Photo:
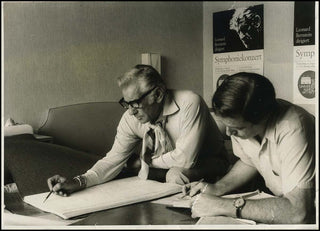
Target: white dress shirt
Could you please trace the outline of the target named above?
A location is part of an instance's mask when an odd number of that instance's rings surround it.
[[[254,139],[242,139],[231,135],[231,137],[234,154],[240,158],[245,163],[256,168],[263,177],[267,186],[275,195],[280,196],[289,192],[296,187],[305,188],[310,188],[314,187],[315,168],[315,122],[313,116],[300,107],[283,100],[278,99],[279,109],[273,113],[272,118],[268,121],[265,135],[261,143]]]
[[[166,169],[173,167],[191,168],[200,160],[204,161],[206,158],[219,157],[224,158],[222,153],[223,147],[223,138],[204,101],[199,95],[187,90],[167,90],[163,111],[159,118],[167,117],[165,129],[170,139],[174,149],[156,158],[152,159],[151,167]],[[123,115],[119,123],[114,143],[111,150],[90,169],[84,175],[87,179],[87,187],[109,181],[118,175],[137,146],[144,137],[145,132],[149,130],[147,124],[142,124],[133,116],[126,111]]]

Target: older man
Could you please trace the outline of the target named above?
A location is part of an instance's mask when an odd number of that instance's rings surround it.
[[[127,110],[123,115],[119,123],[114,143],[112,149],[90,169],[84,174],[68,180],[64,177],[57,175],[48,179],[48,185],[53,191],[62,195],[67,195],[75,191],[112,180],[119,174],[138,145],[142,140],[142,146],[138,176],[143,179],[159,179],[163,178],[168,182],[173,182],[179,184],[184,184],[196,179],[205,178],[209,180],[208,175],[213,180],[225,174],[228,167],[222,136],[205,103],[199,95],[187,90],[167,90],[163,80],[159,74],[153,67],[146,65],[137,65],[117,80],[123,96],[119,103]],[[158,178],[159,172],[162,177]]]
[[[235,9],[234,13],[229,23],[230,29],[230,35],[234,34],[231,32],[236,32],[238,39],[232,36],[228,37],[227,40],[228,46],[232,47],[232,51],[239,50],[248,50],[263,49],[263,22],[262,11],[262,5],[255,5],[257,6],[244,7]],[[240,38],[241,44],[237,43]]]
[[[192,215],[196,217],[221,215],[249,219],[262,223],[313,223],[315,216],[315,124],[314,117],[302,108],[287,101],[275,98],[275,91],[271,82],[266,78],[258,74],[242,72],[227,77],[215,93],[212,100],[213,110],[217,117],[226,127],[227,134],[231,137],[234,154],[240,158],[226,176],[214,184],[201,183],[193,186],[190,193],[191,197],[201,191],[202,192],[193,203]],[[263,177],[267,186],[276,197],[257,200],[244,199],[240,197],[235,200],[223,198],[219,196],[229,193],[243,185],[258,174]]]

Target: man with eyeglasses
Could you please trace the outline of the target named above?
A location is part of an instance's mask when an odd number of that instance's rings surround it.
[[[188,90],[168,90],[160,74],[152,66],[144,65],[137,65],[118,79],[118,84],[122,92],[123,98],[118,102],[127,110],[123,115],[119,123],[114,143],[112,149],[90,169],[86,173],[69,180],[64,177],[56,175],[48,179],[48,187],[57,194],[66,196],[73,192],[114,179],[125,167],[129,167],[142,179],[148,179],[176,183],[182,185],[203,178],[209,181],[213,182],[225,174],[229,166],[226,157],[226,150],[223,143],[223,138],[204,101],[200,96]],[[133,153],[142,141],[140,158],[132,161]]]

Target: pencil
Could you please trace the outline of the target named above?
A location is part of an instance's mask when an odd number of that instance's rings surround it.
[[[190,192],[191,188],[191,186],[187,192],[186,190],[186,194],[181,197],[180,199],[184,198],[186,196],[188,196],[186,195]],[[199,180],[193,187],[204,181],[204,178],[203,178]]]
[[[44,200],[43,203],[46,201],[53,192],[53,190],[51,190]]]
[[[257,195],[261,192],[258,190],[255,191],[250,193],[250,192],[246,194],[243,194],[242,197],[245,198],[251,197],[255,195]]]

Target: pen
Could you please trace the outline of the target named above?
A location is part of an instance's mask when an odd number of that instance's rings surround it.
[[[186,194],[181,197],[180,199],[184,198],[186,196],[188,196],[186,195],[190,192],[191,188],[191,186],[187,192],[186,190]],[[199,180],[193,187],[204,181],[204,178],[203,178]]]
[[[260,193],[260,191],[258,190],[255,191],[250,193],[250,192],[246,194],[243,194],[242,197],[245,198],[251,197]]]
[[[44,200],[43,203],[46,201],[53,192],[53,190],[51,190]]]

